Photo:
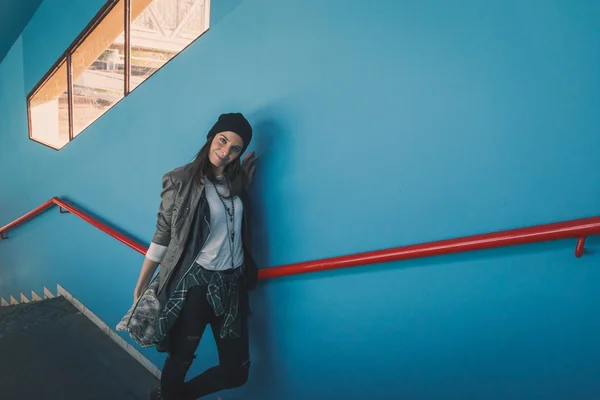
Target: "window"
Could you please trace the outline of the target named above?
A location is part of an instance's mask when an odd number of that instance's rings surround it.
[[[28,102],[29,116],[30,121],[29,126],[30,136],[41,143],[52,147],[61,148],[69,142],[69,125],[68,100],[69,102],[67,65],[65,60],[61,60],[60,64],[56,69],[43,83],[39,91],[29,98]]]
[[[120,0],[110,12],[105,16],[80,45],[75,48],[71,55],[71,63],[73,74],[72,84],[73,102],[73,137],[77,136],[87,127],[124,97],[125,86],[124,49],[124,0]]]
[[[209,1],[177,1],[177,6],[173,6],[174,0],[154,0],[150,7],[145,8],[132,22],[131,29],[131,80],[130,84],[132,89],[136,87],[208,29],[209,19]],[[145,3],[145,0],[131,0],[134,9],[144,8],[137,3]]]
[[[118,102],[209,29],[210,0],[109,0],[88,26],[66,51],[28,96],[29,138],[59,151]]]

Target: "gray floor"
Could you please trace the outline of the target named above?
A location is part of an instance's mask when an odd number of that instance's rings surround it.
[[[0,399],[5,400],[108,400],[148,400],[150,389],[158,385],[157,379],[63,298],[59,297],[51,300],[0,308]]]

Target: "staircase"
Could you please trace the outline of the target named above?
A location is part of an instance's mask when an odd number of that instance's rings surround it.
[[[39,301],[26,302],[0,307],[0,399],[5,400],[108,400],[148,400],[150,389],[158,385],[158,379],[81,312],[64,295]]]

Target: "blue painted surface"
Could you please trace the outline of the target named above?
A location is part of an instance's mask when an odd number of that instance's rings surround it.
[[[2,0],[0,3],[0,63],[2,61],[22,32],[23,30],[43,0]]]
[[[46,0],[0,67],[0,167],[3,172],[0,199],[0,224],[11,221],[53,196],[63,196],[147,244],[153,234],[162,173],[191,159],[219,113],[234,110],[244,112],[256,128],[256,139],[250,147],[262,156],[252,194],[258,214],[255,248],[262,267],[595,215],[600,215],[600,189],[597,183],[600,116],[600,47],[599,6],[597,2],[540,1],[448,2],[433,0],[418,2],[381,1],[375,4],[341,1],[213,1],[211,30],[58,153],[27,140],[25,96],[99,8],[102,1]],[[247,386],[227,394],[227,398],[291,399],[363,398],[452,399],[596,399],[600,391],[600,374],[595,363],[600,355],[598,239],[590,239],[586,257],[574,259],[574,240],[278,279],[265,283],[253,294],[252,341],[253,370]],[[11,240],[0,243],[0,295],[5,296],[60,283],[110,325],[115,325],[128,307],[143,257],[77,219],[54,210],[11,233]],[[217,362],[209,334],[199,350],[193,374]],[[52,23],[59,4],[68,16],[59,29]],[[141,351],[160,367],[164,358],[151,350]]]

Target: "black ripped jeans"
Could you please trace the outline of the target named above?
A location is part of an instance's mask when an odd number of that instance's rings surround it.
[[[211,393],[240,386],[247,382],[250,364],[249,357],[249,341],[246,315],[242,316],[242,331],[240,337],[233,339],[229,338],[221,339],[219,333],[223,320],[223,316],[216,316],[206,297],[207,287],[196,286],[189,289],[180,315],[169,335],[169,355],[164,364],[161,379],[161,387],[164,400],[196,399]],[[219,365],[211,368],[189,381],[184,383],[187,372],[194,358],[194,354],[203,334],[207,324],[211,325],[218,352]]]

